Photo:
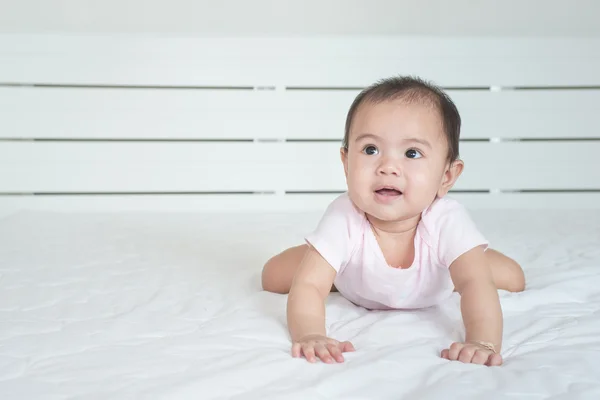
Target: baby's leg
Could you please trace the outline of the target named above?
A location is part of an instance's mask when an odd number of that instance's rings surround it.
[[[519,264],[512,259],[497,251],[489,248],[485,253],[487,255],[491,269],[494,282],[498,289],[505,290],[512,292],[522,292],[525,288],[525,279],[523,271]]]
[[[269,260],[267,262],[263,268],[262,275],[262,286],[264,290],[282,294],[287,294],[291,287],[292,281],[308,247],[306,244],[292,247],[276,255]]]
[[[262,286],[264,290],[277,293],[284,294],[288,293],[291,287],[293,278],[302,260],[307,249],[307,244],[291,247],[269,259],[263,268],[262,275]]]

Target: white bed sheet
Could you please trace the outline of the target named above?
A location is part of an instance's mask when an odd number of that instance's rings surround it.
[[[528,289],[519,295],[500,291],[505,320],[503,366],[492,368],[446,361],[438,357],[441,349],[463,336],[458,295],[438,308],[416,311],[365,311],[333,293],[326,304],[329,335],[354,342],[357,352],[346,355],[347,361],[340,365],[312,364],[290,357],[290,342],[285,323],[286,296],[260,291],[260,270],[266,259],[279,250],[301,242],[303,234],[314,227],[320,213],[203,215],[199,214],[71,214],[24,212],[0,220],[0,399],[110,399],[157,398],[180,399],[380,399],[495,398],[534,399],[599,399],[600,391],[600,211],[541,212],[485,211],[472,214],[494,247],[516,258],[525,267]]]

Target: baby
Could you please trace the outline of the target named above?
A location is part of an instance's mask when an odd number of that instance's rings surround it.
[[[325,299],[332,289],[357,305],[369,309],[413,309],[433,306],[448,299],[454,290],[461,295],[461,308],[466,334],[464,342],[456,342],[440,353],[442,358],[492,366],[502,364],[501,349],[503,318],[497,290],[522,291],[525,286],[524,272],[515,261],[488,247],[488,243],[460,203],[445,196],[463,171],[464,164],[459,158],[460,115],[452,100],[437,86],[414,77],[396,77],[380,81],[364,90],[356,97],[348,112],[341,154],[348,190],[329,205],[315,231],[305,236],[306,244],[288,249],[270,259],[263,268],[262,283],[264,290],[288,294],[287,319],[292,341],[292,357],[304,356],[309,362],[343,362],[343,352],[354,351],[353,344],[326,337],[325,320]]]

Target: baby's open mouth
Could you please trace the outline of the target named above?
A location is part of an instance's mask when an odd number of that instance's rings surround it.
[[[377,193],[384,196],[397,196],[402,195],[402,192],[396,189],[392,188],[382,188],[375,191]]]

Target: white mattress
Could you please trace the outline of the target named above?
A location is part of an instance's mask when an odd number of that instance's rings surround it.
[[[115,215],[24,212],[0,220],[0,399],[122,399],[145,398],[196,399],[230,398],[242,399],[388,399],[487,398],[543,399],[600,398],[600,211],[559,213],[543,212],[485,211],[472,214],[494,247],[516,258],[524,266],[529,288],[521,294],[500,293],[505,319],[503,366],[493,368],[446,361],[438,356],[442,349],[463,336],[458,295],[439,308],[411,312],[401,311],[373,312],[356,307],[335,293],[329,297],[327,307],[328,329],[332,337],[352,341],[358,351],[346,355],[347,361],[339,365],[314,364],[290,357],[290,342],[285,323],[286,296],[260,291],[260,273],[263,263],[274,253],[302,241],[302,236],[317,223],[320,213],[265,215],[133,214]]]

